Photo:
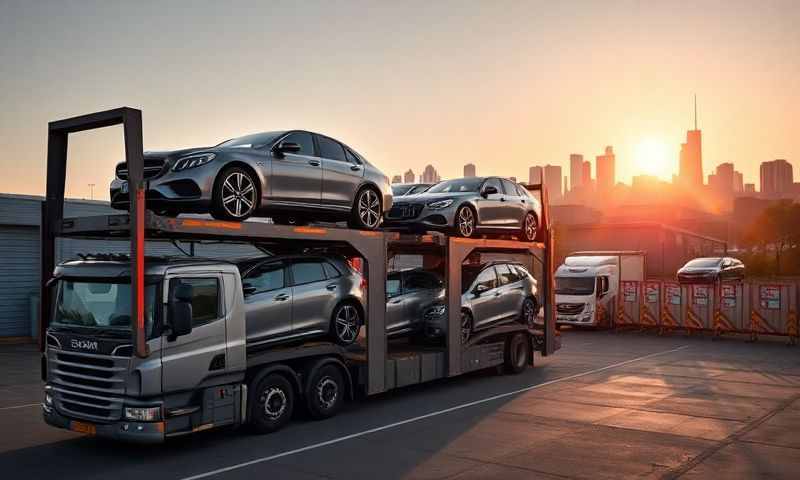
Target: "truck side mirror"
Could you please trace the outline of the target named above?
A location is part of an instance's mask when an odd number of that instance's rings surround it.
[[[193,290],[191,285],[183,284],[177,284],[174,289],[173,298],[170,302],[168,308],[171,330],[167,340],[173,341],[178,337],[191,333],[192,329],[192,306],[191,302]]]

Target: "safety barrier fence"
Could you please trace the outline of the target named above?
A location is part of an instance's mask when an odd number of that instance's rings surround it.
[[[648,280],[642,281],[622,281],[612,317],[614,328],[656,329],[660,333],[677,330],[689,333],[704,331],[720,335],[728,333],[748,334],[755,341],[759,335],[770,335],[787,336],[791,344],[797,344],[800,339],[800,326],[798,322],[798,294],[800,282],[778,281],[717,282],[712,284],[696,284],[682,285],[673,281]]]

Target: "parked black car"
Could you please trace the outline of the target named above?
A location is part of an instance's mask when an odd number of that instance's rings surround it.
[[[719,281],[742,280],[745,275],[745,266],[740,260],[730,257],[705,257],[691,260],[684,265],[677,273],[677,279],[679,283],[713,283]]]

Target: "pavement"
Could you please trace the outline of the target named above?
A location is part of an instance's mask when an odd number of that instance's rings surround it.
[[[514,376],[498,375],[492,370],[399,390],[352,402],[339,416],[318,423],[300,415],[285,430],[261,437],[238,430],[210,431],[147,447],[109,442],[51,428],[43,423],[38,403],[41,398],[38,354],[33,346],[0,346],[0,469],[6,478],[60,478],[235,479],[266,478],[289,479],[439,479],[690,478],[800,478],[800,347],[787,347],[784,340],[747,343],[740,340],[676,335],[660,337],[652,334],[564,331],[563,348],[551,357],[536,358],[536,366]]]

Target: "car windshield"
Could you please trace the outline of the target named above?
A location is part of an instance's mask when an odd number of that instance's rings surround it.
[[[556,294],[571,295],[589,295],[594,293],[595,283],[595,277],[555,277],[555,284],[556,282],[555,290]]]
[[[392,189],[393,196],[400,196],[404,195],[410,191],[413,187],[413,185],[394,185],[390,188]]]
[[[267,132],[263,133],[258,133],[244,136],[228,140],[217,145],[216,148],[254,148],[273,143],[277,138],[285,132]]]
[[[721,263],[722,259],[720,258],[700,258],[692,260],[686,264],[686,267],[698,267],[702,268],[715,267]]]
[[[113,335],[130,335],[131,323],[131,288],[129,283],[120,283],[97,281],[65,280],[59,281],[56,309],[51,326],[88,331]],[[145,285],[144,299],[145,303],[144,315],[147,339],[152,337],[156,314],[156,300],[157,283]]]
[[[481,178],[463,178],[461,179],[455,179],[441,182],[429,188],[426,193],[444,193],[467,192],[478,192],[479,188],[483,181]]]

